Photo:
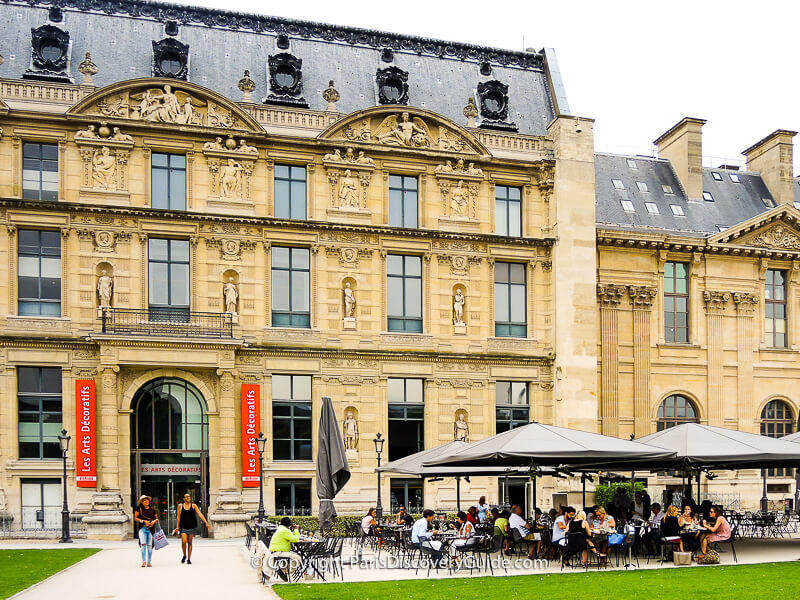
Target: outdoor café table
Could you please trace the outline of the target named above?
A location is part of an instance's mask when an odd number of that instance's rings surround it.
[[[302,576],[310,568],[325,582],[325,578],[322,572],[320,572],[313,560],[314,556],[324,549],[324,541],[313,539],[303,539],[292,544],[293,551],[297,553],[300,558],[300,565],[294,572],[294,580],[298,581]]]

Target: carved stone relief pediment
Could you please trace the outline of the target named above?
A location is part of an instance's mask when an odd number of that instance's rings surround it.
[[[743,245],[760,247],[772,249],[800,251],[800,231],[785,223],[777,222],[766,228],[749,235],[742,237],[734,242],[738,245]]]

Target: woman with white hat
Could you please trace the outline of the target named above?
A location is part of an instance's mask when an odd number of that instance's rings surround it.
[[[134,514],[134,519],[138,530],[137,534],[141,550],[142,560],[141,567],[152,567],[151,560],[153,551],[154,537],[158,520],[157,511],[150,506],[151,498],[146,495],[142,495],[139,499],[136,510]]]

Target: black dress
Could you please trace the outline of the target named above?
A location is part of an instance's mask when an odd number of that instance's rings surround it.
[[[661,531],[665,537],[676,537],[680,536],[681,532],[681,528],[677,516],[667,516],[662,520],[661,527]]]
[[[587,549],[587,535],[583,527],[584,520],[573,520],[569,522],[567,530],[567,536],[566,551],[563,559],[566,561],[571,557]]]

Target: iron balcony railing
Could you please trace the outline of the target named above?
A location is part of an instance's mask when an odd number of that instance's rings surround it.
[[[103,308],[101,315],[101,332],[105,334],[141,335],[168,337],[231,339],[233,335],[233,315],[229,313],[196,312],[181,308],[152,307],[148,309]]]

